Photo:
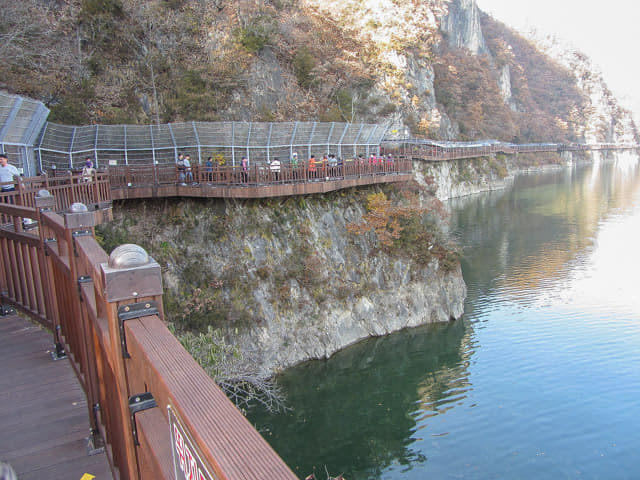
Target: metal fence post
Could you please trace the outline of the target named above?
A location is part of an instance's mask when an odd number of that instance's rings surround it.
[[[94,146],[94,150],[93,155],[96,160],[96,167],[97,169],[98,149],[98,145],[99,129],[99,125],[96,125],[95,129]]]

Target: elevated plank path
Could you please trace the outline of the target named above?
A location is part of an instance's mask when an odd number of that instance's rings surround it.
[[[184,171],[174,164],[156,165],[118,166],[108,168],[112,200],[143,198],[189,197],[212,198],[264,198],[327,193],[332,191],[355,187],[387,183],[406,182],[412,178],[412,160],[375,159],[377,160],[353,160],[332,166],[321,160],[317,162],[303,162],[299,165],[284,164],[279,166],[277,171],[271,169],[269,165],[254,165],[244,168],[237,166],[207,166],[197,164]]]
[[[86,474],[94,475],[96,480],[112,479],[112,475],[105,453],[87,456],[86,439],[90,433],[86,397],[67,359],[53,361],[49,351],[52,347],[51,335],[41,327],[15,315],[0,317],[0,362],[2,366],[0,377],[0,460],[10,463],[21,480],[79,480]]]

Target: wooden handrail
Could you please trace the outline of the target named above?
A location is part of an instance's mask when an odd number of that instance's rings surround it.
[[[0,202],[30,207],[36,207],[35,199],[40,190],[46,190],[52,195],[56,202],[50,207],[57,211],[63,211],[76,202],[82,203],[90,207],[103,206],[111,201],[111,188],[109,183],[110,177],[107,172],[97,172],[90,178],[84,177],[80,174],[73,174],[52,176],[44,175],[32,177],[17,177],[15,184],[15,190],[7,191],[0,191]],[[0,219],[4,223],[4,219]]]
[[[95,240],[94,225],[111,214],[100,210],[57,213],[50,209],[54,202],[34,197],[33,202],[38,208],[0,203],[0,215],[9,221],[0,231],[0,285],[2,301],[11,304],[53,330],[55,342],[64,347],[87,397],[88,414],[94,443],[105,442],[106,452],[116,479],[171,479],[182,469],[194,469],[178,478],[189,478],[197,470],[210,479],[296,479],[292,472],[167,329],[163,320],[161,270],[152,259],[140,265],[120,267],[112,262]],[[24,228],[23,218],[35,219],[35,227]]]
[[[300,159],[298,165],[292,165],[287,161],[283,161],[277,171],[266,164],[251,164],[246,169],[239,165],[214,165],[210,167],[199,164],[192,165],[187,173],[174,164],[146,164],[111,166],[105,171],[96,172],[91,178],[84,177],[80,172],[70,172],[26,178],[19,177],[14,191],[0,191],[0,202],[26,206],[34,206],[34,198],[38,191],[43,188],[49,190],[56,199],[55,210],[62,211],[75,202],[81,202],[87,205],[103,207],[113,199],[173,196],[211,196],[254,197],[304,194],[328,191],[318,185],[327,182],[335,184],[333,189],[395,181],[412,173],[414,160],[444,161],[502,154],[546,152],[615,150],[639,148],[634,144],[514,144],[497,142],[482,144],[451,143],[443,144],[414,141],[390,141],[383,144],[381,149],[382,157],[373,158],[360,158],[341,160],[333,164],[320,158],[313,161]],[[253,187],[242,194],[240,187]],[[236,189],[232,195],[229,189]],[[298,188],[301,183],[306,188]]]
[[[516,144],[497,142],[482,144],[458,143],[445,144],[399,140],[386,142],[381,149],[384,155],[391,153],[401,159],[409,157],[429,161],[443,161],[493,155],[501,153],[510,154],[544,152],[616,150],[636,149],[640,146],[633,144],[569,144],[549,143],[527,144]]]
[[[215,165],[208,167],[204,165],[196,164],[190,167],[190,178],[180,179],[181,170],[174,164],[114,166],[110,166],[107,171],[110,178],[110,186],[115,189],[145,186],[156,186],[182,184],[196,184],[205,186],[228,185],[262,186],[297,183],[305,183],[311,181],[328,181],[356,177],[398,173],[412,173],[412,164],[405,160],[385,159],[373,162],[368,159],[351,159],[338,162],[334,165],[320,159],[315,162],[301,160],[297,166],[284,161],[276,171],[267,164],[251,164],[245,169],[239,165]]]

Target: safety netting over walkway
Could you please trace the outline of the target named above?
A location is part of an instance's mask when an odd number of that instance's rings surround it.
[[[29,166],[33,164],[33,148],[42,129],[46,122],[49,111],[41,102],[0,91],[0,149],[8,155],[10,163],[23,170],[25,175],[34,174]]]
[[[98,167],[105,167],[109,165],[130,165],[175,163],[179,153],[190,154],[193,162],[204,163],[210,155],[215,162],[238,166],[243,156],[248,157],[251,163],[264,163],[276,157],[285,162],[297,151],[299,159],[333,154],[343,158],[350,158],[379,152],[380,144],[387,130],[386,126],[375,124],[357,124],[330,122],[293,122],[271,123],[241,122],[188,122],[158,125],[115,125],[69,126],[47,123],[36,148],[41,170],[49,169],[54,165],[58,168],[80,168],[86,156],[94,159]]]

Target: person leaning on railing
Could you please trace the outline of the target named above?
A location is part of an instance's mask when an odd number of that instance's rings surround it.
[[[9,192],[15,190],[15,178],[20,176],[18,169],[14,166],[9,164],[7,155],[4,153],[0,153],[0,183],[2,192]],[[9,202],[13,204],[13,198],[9,196]]]

